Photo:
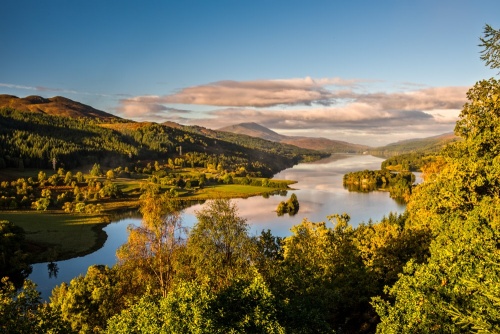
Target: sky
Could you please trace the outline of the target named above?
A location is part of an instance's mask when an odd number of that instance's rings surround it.
[[[456,120],[466,100],[466,91],[478,81],[498,76],[497,70],[488,69],[480,59],[480,40],[486,23],[500,30],[500,0],[421,0],[415,1],[353,0],[349,1],[243,0],[114,1],[108,0],[3,0],[0,16],[0,93],[18,96],[39,95],[44,97],[63,96],[124,118],[137,121],[174,122],[186,125],[198,125],[213,129],[244,122],[255,122],[284,135],[320,137],[373,146],[379,146],[406,139],[427,137],[453,131]]]

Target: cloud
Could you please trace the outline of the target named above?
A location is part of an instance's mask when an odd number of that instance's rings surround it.
[[[177,104],[187,104],[234,107],[267,107],[281,105],[310,105],[314,104],[331,105],[340,95],[325,87],[331,86],[340,87],[355,87],[361,80],[353,79],[347,80],[339,78],[330,78],[314,79],[308,77],[304,78],[271,80],[239,81],[226,80],[197,86],[184,88],[174,94],[161,96],[139,96],[132,100],[138,103]]]
[[[162,104],[156,103],[156,96],[143,96],[134,98],[120,100],[119,106],[115,108],[116,113],[124,117],[134,119],[140,121],[158,121],[160,122],[168,120],[173,121],[186,121],[186,119],[178,115],[181,114],[188,114],[192,112],[188,110],[168,107]]]
[[[288,134],[298,133],[310,136],[322,135],[328,138],[337,139],[341,133],[346,141],[356,138],[366,143],[370,141],[369,136],[390,139],[389,133],[401,136],[406,136],[420,133],[432,135],[452,131],[460,110],[466,101],[467,87],[426,87],[419,84],[403,83],[396,92],[370,92],[370,81],[356,79],[348,80],[337,78],[314,79],[307,77],[303,78],[276,80],[233,81],[228,80],[184,88],[173,94],[160,96],[139,96],[121,100],[116,110],[126,117],[142,120],[173,119],[183,120],[184,124],[199,125],[214,129],[243,122],[254,121],[281,133]],[[215,106],[222,107],[203,113],[193,112],[189,118],[180,116],[190,111],[169,107],[176,104]]]

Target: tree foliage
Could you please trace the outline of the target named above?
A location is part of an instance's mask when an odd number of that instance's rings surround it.
[[[58,311],[64,321],[70,323],[72,330],[82,333],[90,333],[104,330],[108,319],[121,310],[123,301],[120,297],[120,287],[118,283],[117,276],[113,270],[101,265],[94,265],[89,267],[85,276],[79,276],[71,280],[70,284],[64,283],[54,289],[52,293],[50,305],[52,308]]]
[[[187,249],[192,267],[199,281],[207,283],[215,289],[222,288],[237,277],[245,277],[249,270],[251,262],[250,262],[254,247],[251,239],[248,235],[248,225],[245,219],[240,217],[237,212],[237,207],[229,199],[215,199],[208,202],[203,210],[196,212],[197,222],[190,232],[187,244]]]
[[[7,278],[3,278],[0,283],[0,333],[17,333],[21,334],[40,333],[50,333],[54,334],[59,333],[72,333],[69,323],[63,320],[60,313],[55,310],[49,305],[41,303],[40,293],[36,289],[35,284],[29,280],[25,281],[22,288],[18,291],[14,286]]]
[[[483,47],[481,58],[481,60],[485,61],[486,66],[490,66],[491,69],[500,68],[500,31],[493,29],[490,25],[486,24],[484,30],[484,37],[480,38],[481,43],[480,46]]]
[[[144,286],[147,281],[154,288],[158,289],[164,297],[170,289],[175,276],[176,268],[176,259],[184,245],[183,238],[185,234],[180,215],[180,210],[176,207],[176,203],[171,200],[167,194],[160,196],[149,191],[143,196],[140,211],[143,216],[141,226],[137,227],[130,226],[128,241],[118,250],[117,255],[123,271],[136,274],[135,278],[141,281]]]
[[[0,278],[5,277],[9,277],[13,280],[18,281],[28,276],[31,271],[31,266],[29,265],[28,256],[25,249],[25,233],[23,229],[6,220],[0,220]]]
[[[500,318],[498,293],[500,289],[500,223],[500,82],[494,79],[479,81],[467,94],[468,102],[464,105],[454,130],[463,140],[447,147],[443,152],[444,161],[438,171],[433,172],[431,179],[418,186],[408,206],[407,226],[432,232],[428,260],[421,263],[411,261],[404,267],[404,272],[393,286],[387,289],[389,299],[375,298],[374,304],[381,319],[378,333],[427,333],[431,331],[439,333],[491,333],[500,331]],[[498,33],[487,26],[483,42],[486,49],[482,58],[492,67],[498,66]]]

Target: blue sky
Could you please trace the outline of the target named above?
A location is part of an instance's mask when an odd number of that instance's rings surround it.
[[[269,0],[237,1],[113,1],[5,0],[0,15],[0,93],[19,96],[38,95],[49,97],[61,95],[122,117],[142,121],[173,121],[183,124],[217,128],[236,123],[254,121],[286,135],[318,136],[377,146],[403,139],[429,136],[452,131],[461,106],[465,103],[465,91],[479,80],[495,76],[497,71],[486,68],[479,58],[479,39],[486,23],[500,29],[500,1],[437,1],[360,1],[277,1]]]

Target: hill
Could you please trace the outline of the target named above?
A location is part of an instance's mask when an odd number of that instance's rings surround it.
[[[218,131],[232,132],[231,133],[244,134],[249,136],[256,137],[272,141],[296,146],[302,148],[315,150],[330,153],[360,153],[366,150],[368,146],[349,143],[344,141],[333,140],[324,138],[297,136],[287,136],[279,134],[261,125],[251,122],[253,123],[242,123],[222,128]]]
[[[46,99],[40,96],[28,96],[24,98],[20,98],[12,95],[0,94],[0,108],[10,108],[20,111],[38,113],[43,113],[49,115],[71,117],[76,118],[81,117],[85,117],[103,120],[119,120],[122,119],[109,113],[96,109],[92,107],[72,100],[64,97],[58,96]]]
[[[55,116],[36,109],[20,111],[9,107],[2,107],[0,111],[0,168],[10,167],[19,168],[29,167],[38,168],[50,168],[55,159],[58,166],[70,169],[96,163],[111,167],[126,166],[130,169],[142,168],[155,161],[164,162],[173,159],[179,165],[189,165],[195,167],[213,166],[222,171],[245,173],[253,175],[269,177],[282,170],[302,161],[316,160],[324,156],[315,151],[303,149],[294,146],[272,142],[243,135],[237,135],[196,127],[186,127],[172,123],[168,125],[149,122],[134,122],[112,117],[107,118],[106,114],[95,113],[93,107],[80,114],[73,112]],[[48,98],[49,102],[31,103],[41,105],[53,102]],[[69,99],[71,105],[80,105]],[[55,99],[66,103],[67,99]],[[17,103],[16,98],[9,99]],[[30,97],[28,100],[38,101]]]
[[[256,137],[276,142],[280,142],[286,138],[286,136],[277,133],[265,127],[254,122],[247,123],[242,123],[234,125],[229,126],[219,129],[221,131],[229,132],[238,134],[242,134],[254,137]]]
[[[434,153],[438,152],[448,144],[460,140],[454,133],[446,133],[440,135],[424,138],[419,138],[400,141],[386,145],[382,147],[374,148],[367,150],[370,154],[388,157],[402,154],[413,153]]]

